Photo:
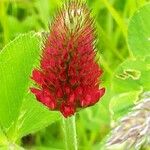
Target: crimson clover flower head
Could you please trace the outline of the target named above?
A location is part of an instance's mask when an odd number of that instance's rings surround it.
[[[41,102],[51,110],[57,110],[61,112],[65,118],[72,115],[81,108],[91,106],[98,102],[105,92],[105,88],[99,88],[100,78],[102,71],[96,61],[95,58],[96,53],[95,48],[95,42],[96,38],[95,33],[94,22],[90,15],[90,12],[85,4],[79,1],[71,0],[63,6],[61,10],[59,10],[51,25],[50,29],[50,33],[45,42],[43,48],[39,69],[35,68],[32,73],[32,80],[34,80],[37,85],[33,88],[31,88],[31,92],[36,96],[37,100]]]

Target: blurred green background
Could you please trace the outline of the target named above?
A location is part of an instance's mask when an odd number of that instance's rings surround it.
[[[106,87],[106,93],[99,103],[92,107],[84,110],[80,111],[80,114],[77,114],[77,129],[78,137],[79,149],[84,150],[99,149],[105,140],[105,138],[109,132],[112,122],[111,114],[109,108],[109,103],[112,96],[111,87],[111,79],[114,71],[119,64],[123,62],[126,58],[130,56],[130,52],[126,43],[127,29],[129,19],[137,9],[150,0],[87,0],[90,9],[92,9],[92,13],[96,20],[98,37],[97,49],[100,54],[100,63],[104,71],[102,81],[102,85]],[[25,33],[31,31],[41,32],[42,31],[48,31],[50,23],[56,11],[61,5],[65,1],[61,0],[0,0],[0,50],[9,42],[21,33]],[[22,146],[33,149],[51,149],[47,147],[50,147],[53,149],[64,149],[62,130],[60,124],[60,120],[46,128],[34,134],[26,136],[20,142]]]

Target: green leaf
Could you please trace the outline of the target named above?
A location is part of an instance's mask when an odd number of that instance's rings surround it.
[[[51,112],[45,107],[35,100],[35,99],[34,95],[28,94],[27,93],[27,97],[26,95],[22,104],[21,110],[17,121],[16,128],[15,137],[17,137],[19,138],[26,135],[30,133],[32,133],[39,130],[44,127],[45,127],[54,122],[58,120],[60,117],[59,113],[55,112]]]
[[[34,63],[38,56],[40,43],[37,37],[30,33],[30,34],[20,36],[17,38],[3,49],[0,54],[0,84],[1,82],[0,89],[0,107],[1,105],[0,114],[0,121],[2,125],[3,126],[7,128],[8,128],[11,124],[16,118],[19,112],[19,109],[21,105],[24,95],[28,87],[29,77]]]
[[[100,127],[102,127],[100,128],[104,127],[104,125],[108,124],[109,120],[109,114],[108,110],[104,104],[103,105],[100,101],[99,103],[92,107],[86,108],[85,110],[81,111],[80,112],[80,118],[84,127],[85,128],[94,132],[95,130],[96,132],[99,131]]]
[[[130,49],[133,53],[134,56],[139,57],[144,57],[150,55],[150,18],[150,3],[148,3],[148,4],[139,9],[133,16],[130,21],[128,29],[128,44]]]
[[[142,89],[146,91],[148,91],[150,88],[150,83],[147,81],[149,81],[150,73],[150,68],[148,67],[150,64],[150,62],[147,61],[147,58],[143,60],[136,60],[128,59],[125,61],[120,65],[119,66],[114,73],[112,88],[115,94],[120,93],[124,93],[131,91],[138,91]]]
[[[110,112],[112,113],[113,117],[112,119],[115,120],[119,118],[128,112],[134,105],[134,104],[138,99],[138,97],[141,92],[142,91],[132,91],[130,92],[119,94],[115,96],[113,96],[112,100],[111,98],[110,107]]]
[[[29,90],[30,76],[32,69],[35,63],[38,59],[40,55],[41,45],[40,39],[38,35],[34,33],[30,33],[21,35],[13,41],[8,44],[0,53],[0,91],[0,107],[1,105],[0,114],[0,123],[9,138],[14,141],[18,138],[27,134],[38,130],[59,119],[59,115],[57,113],[53,113],[37,102],[34,97],[30,94]]]
[[[134,59],[135,60],[129,59],[128,59],[125,61],[120,65],[118,67],[114,73],[113,79],[112,82],[112,86],[113,96],[111,100],[110,106],[110,110],[112,114],[114,119],[117,119],[128,112],[130,108],[131,108],[138,98],[139,94],[144,91],[149,91],[150,89],[150,84],[149,80],[150,74],[150,67],[148,67],[150,64],[150,62],[146,59],[148,59],[146,56],[146,58],[142,60],[138,60]]]
[[[1,145],[3,145],[7,144],[7,138],[1,126],[0,127],[0,141]]]

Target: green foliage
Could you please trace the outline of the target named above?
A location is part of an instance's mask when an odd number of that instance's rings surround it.
[[[150,22],[148,23],[149,19],[145,19],[149,16],[150,18],[150,13],[148,12],[150,9],[150,4],[148,4],[138,10],[133,16],[130,21],[128,30],[129,34],[128,37],[128,41],[130,49],[133,53],[135,58],[133,59],[130,58],[125,60],[123,63],[118,66],[114,73],[112,83],[113,96],[111,100],[110,107],[110,109],[113,115],[114,119],[117,119],[128,112],[130,108],[132,108],[138,97],[142,92],[149,91],[150,89],[150,83],[148,82],[150,78],[150,67],[149,69],[150,64],[148,54],[149,56],[150,46],[150,42],[146,42],[149,40],[147,40],[146,35],[148,36],[150,27]]]
[[[148,4],[138,10],[131,19],[130,24],[129,22],[128,35],[128,41],[129,47],[132,51],[134,56],[137,57],[145,57],[150,55],[150,19],[148,19],[150,16],[150,4]]]
[[[26,90],[27,90],[28,85],[29,81],[29,76],[31,72],[34,63],[38,56],[38,51],[40,47],[38,38],[35,38],[32,34],[27,36],[25,35],[19,37],[5,47],[4,48],[1,52],[0,59],[0,77],[1,75],[0,81],[1,85],[0,90],[1,91],[0,96],[0,105],[2,106],[0,112],[1,117],[0,118],[2,126],[4,126],[7,128],[11,125],[12,121],[17,117],[19,110],[21,104]],[[7,117],[6,115],[7,112]]]
[[[91,8],[97,24],[97,32],[99,41],[97,43],[98,58],[100,58],[98,61],[104,71],[102,82],[102,86],[106,87],[106,94],[97,105],[94,106],[81,111],[77,115],[77,131],[78,135],[79,149],[84,150],[96,150],[98,149],[105,150],[104,145],[110,130],[111,123],[126,114],[132,107],[142,92],[150,90],[150,38],[150,20],[150,3],[145,4],[150,0],[128,0],[124,1],[116,0],[87,0],[89,7]],[[35,100],[35,97],[30,93],[29,88],[32,84],[30,80],[30,76],[32,68],[35,67],[38,61],[41,50],[41,42],[42,40],[39,35],[34,33],[22,34],[32,31],[38,32],[43,31],[48,31],[48,23],[50,23],[56,11],[56,8],[59,7],[62,2],[61,0],[15,0],[11,1],[7,0],[0,0],[0,84],[0,146],[5,145],[3,149],[7,149],[12,144],[16,143],[23,146],[29,146],[36,150],[49,149],[52,147],[60,149],[64,148],[62,140],[64,138],[61,132],[60,121],[56,124],[52,125],[51,124],[59,119],[59,114],[50,111]],[[20,138],[27,136],[25,140]],[[47,128],[44,128],[49,125],[51,125]]]
[[[33,67],[35,63],[39,57],[41,47],[40,43],[41,39],[34,33],[27,34],[21,35],[14,40],[10,43],[1,51],[0,58],[0,77],[1,75],[0,82],[1,83],[0,90],[0,107],[1,105],[0,114],[0,124],[2,129],[0,130],[2,135],[0,138],[4,138],[4,133],[7,138],[8,142],[14,142],[23,136],[36,131],[59,119],[59,114],[50,112],[35,100],[35,98],[31,95],[29,91],[30,79],[30,75]],[[2,141],[0,144],[3,144],[3,139]]]

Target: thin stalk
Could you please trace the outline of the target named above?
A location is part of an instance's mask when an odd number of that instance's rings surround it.
[[[116,22],[121,29],[124,36],[126,39],[127,33],[127,27],[125,23],[124,22],[124,21],[118,13],[114,8],[109,2],[108,0],[102,0],[106,7],[109,11]]]
[[[8,28],[7,23],[8,25],[7,18],[6,10],[7,8],[7,3],[4,2],[6,1],[1,1],[0,4],[0,11],[1,9],[0,14],[0,21],[3,29],[3,33],[4,41],[3,40],[4,44],[4,45],[8,43],[9,39],[9,35]]]
[[[116,57],[122,61],[124,61],[124,59],[122,55],[116,50],[116,48],[112,42],[109,37],[99,24],[97,24],[97,27],[100,32],[99,34],[102,36],[103,40],[105,43],[105,44],[108,48],[109,49],[114,53]]]
[[[112,37],[113,29],[113,19],[111,14],[109,12],[107,15],[107,33],[108,33],[110,37]],[[111,4],[112,6],[114,4],[115,0],[109,0],[109,1]]]
[[[63,118],[62,122],[63,126],[63,129],[65,138],[65,142],[66,150],[78,150],[77,142],[76,127],[75,120],[75,116],[74,116],[67,118]]]
[[[127,38],[127,26],[124,21],[118,13],[114,8],[108,1],[109,0],[102,0],[106,7],[109,11],[116,22],[120,28],[122,32],[125,39]],[[132,52],[129,48],[128,51],[129,51],[129,55],[132,59],[133,55]]]
[[[102,56],[101,54],[99,61],[100,59],[101,64],[104,68],[107,73],[109,73],[110,77],[111,76],[113,75],[113,71],[112,70],[109,66],[109,65]]]

